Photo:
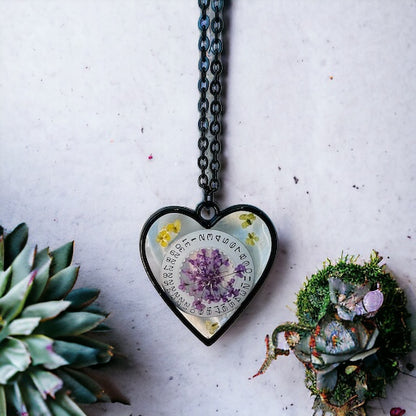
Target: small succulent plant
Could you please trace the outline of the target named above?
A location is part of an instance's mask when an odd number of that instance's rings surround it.
[[[399,288],[395,280],[380,263],[382,259],[375,251],[369,261],[360,266],[353,257],[342,257],[336,264],[326,263],[323,269],[311,277],[299,293],[297,299],[297,309],[298,323],[287,322],[277,327],[271,337],[266,337],[267,352],[265,361],[256,376],[265,372],[273,360],[280,355],[288,355],[291,350],[304,365],[306,375],[305,382],[306,386],[315,397],[314,407],[314,415],[349,416],[366,416],[365,406],[366,401],[375,397],[384,396],[386,384],[394,379],[398,373],[398,359],[410,351],[410,332],[405,322],[409,315],[406,309],[406,300],[403,290]],[[279,337],[282,333],[289,349],[279,348]]]
[[[20,224],[13,231],[6,235],[0,226],[0,415],[41,416],[81,416],[85,414],[76,403],[91,403],[110,400],[103,388],[84,371],[88,367],[109,362],[113,355],[113,347],[85,335],[91,331],[103,329],[106,315],[93,305],[99,293],[96,289],[81,288],[72,290],[77,278],[79,268],[71,264],[73,252],[73,242],[69,243],[53,251],[46,248],[40,251],[27,245],[28,229],[25,224]]]

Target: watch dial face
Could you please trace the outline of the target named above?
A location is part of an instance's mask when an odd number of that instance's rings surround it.
[[[272,263],[277,247],[277,237],[272,224],[263,212],[254,207],[242,205],[233,207],[218,213],[212,220],[205,220],[195,211],[180,207],[167,207],[155,213],[144,226],[140,243],[140,251],[143,263],[151,281],[164,300],[185,325],[206,344],[210,345],[222,334],[248,303],[264,279]]]
[[[250,254],[242,242],[230,235],[220,231],[210,230],[199,230],[176,239],[175,243],[170,246],[163,260],[161,274],[162,285],[168,295],[181,311],[197,316],[206,318],[215,317],[229,313],[244,301],[253,286],[254,280],[254,265]]]

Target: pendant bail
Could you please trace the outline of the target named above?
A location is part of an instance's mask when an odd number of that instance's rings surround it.
[[[199,218],[205,221],[207,220],[210,221],[216,217],[217,217],[220,212],[220,210],[218,206],[213,200],[209,201],[205,200],[197,205],[195,212]]]

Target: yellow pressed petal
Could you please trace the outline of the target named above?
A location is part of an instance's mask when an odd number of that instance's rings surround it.
[[[174,226],[174,231],[175,233],[179,233],[181,229],[181,224],[180,220],[176,220],[176,222],[175,220],[173,224]]]
[[[206,327],[206,328],[211,335],[212,335],[216,332],[219,327],[219,323],[217,322],[212,322],[208,321],[205,323]]]
[[[259,241],[259,237],[254,233],[248,233],[248,235],[246,239],[246,244],[253,246],[255,245],[256,241]]]
[[[159,243],[162,247],[166,247],[171,238],[170,234],[169,233],[166,229],[167,228],[163,228],[158,234],[156,238],[157,243]]]
[[[166,234],[169,234],[164,230],[163,230],[159,232],[157,236],[157,239],[162,239],[164,238]]]

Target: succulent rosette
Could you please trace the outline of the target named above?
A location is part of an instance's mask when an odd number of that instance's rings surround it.
[[[270,337],[266,336],[267,352],[266,359],[256,376],[265,372],[273,360],[280,355],[289,355],[290,350],[304,364],[306,376],[305,381],[306,386],[315,397],[313,415],[352,416],[366,416],[365,404],[371,398],[384,396],[386,384],[394,379],[398,373],[398,360],[410,351],[410,331],[406,325],[406,320],[409,316],[406,306],[405,294],[392,276],[381,263],[382,259],[375,251],[368,262],[357,264],[357,259],[349,256],[343,257],[335,264],[328,262],[324,264],[324,268],[311,276],[297,295],[297,309],[298,323],[289,322],[278,326]],[[279,347],[285,339],[288,348]]]
[[[103,388],[84,371],[87,367],[108,363],[113,355],[113,347],[85,335],[89,332],[105,329],[103,322],[107,315],[92,304],[100,293],[95,289],[80,288],[72,290],[77,279],[79,268],[71,264],[73,252],[73,242],[69,243],[53,251],[46,248],[40,251],[27,245],[28,227],[23,223],[6,235],[0,226],[0,415],[61,416],[80,416],[85,414],[76,403],[91,403],[111,400]]]

